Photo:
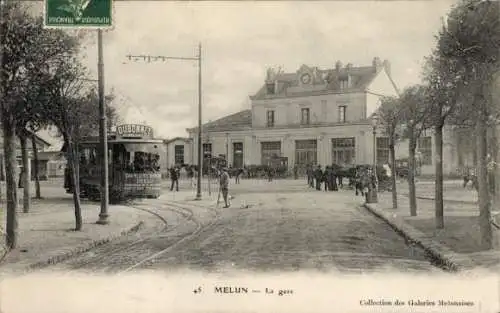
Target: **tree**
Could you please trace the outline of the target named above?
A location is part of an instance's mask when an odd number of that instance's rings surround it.
[[[497,107],[491,104],[493,86],[495,78],[500,70],[500,65],[498,52],[500,48],[500,21],[498,14],[500,7],[497,1],[466,0],[461,2],[452,9],[448,18],[448,25],[444,45],[440,47],[444,56],[457,62],[463,70],[463,83],[468,93],[469,99],[468,105],[464,107],[464,111],[475,124],[477,139],[477,163],[479,206],[480,215],[479,220],[481,232],[481,245],[486,249],[491,249],[493,245],[493,236],[490,222],[491,216],[491,202],[488,184],[487,157],[488,151],[488,124],[496,124],[498,114]]]
[[[460,109],[461,99],[464,87],[463,82],[463,71],[459,64],[454,60],[448,58],[442,54],[441,45],[446,45],[446,40],[447,31],[443,28],[438,39],[438,47],[434,52],[427,60],[426,68],[424,70],[424,79],[428,86],[428,92],[429,100],[427,104],[430,108],[429,125],[434,129],[435,161],[435,208],[436,228],[440,229],[444,228],[444,216],[443,183],[444,178],[443,169],[443,131],[446,124]]]
[[[403,111],[398,98],[392,97],[385,97],[381,99],[381,104],[378,110],[380,121],[383,126],[383,130],[389,141],[389,148],[391,167],[393,172],[391,176],[392,190],[392,198],[393,208],[397,210],[398,204],[397,200],[396,177],[396,165],[395,146],[397,141],[401,135],[401,119]]]
[[[51,78],[45,87],[46,93],[45,101],[41,102],[48,108],[43,111],[49,113],[43,118],[48,120],[57,127],[64,140],[66,154],[70,170],[73,187],[73,197],[75,208],[75,230],[82,230],[82,223],[79,178],[79,144],[82,138],[86,136],[95,135],[99,128],[99,115],[97,95],[94,89],[89,88],[88,81],[85,77],[86,72],[77,59],[73,58],[62,61],[57,67],[54,67],[48,74]],[[112,106],[108,106],[107,111],[107,117],[113,123],[117,118],[117,110]],[[111,100],[115,97],[108,95],[104,100]]]
[[[401,115],[405,128],[404,136],[409,140],[409,164],[408,181],[409,189],[410,211],[411,216],[417,216],[416,188],[415,184],[416,162],[416,158],[415,158],[418,139],[419,139],[425,130],[429,128],[429,119],[432,113],[432,111],[428,103],[428,91],[426,87],[427,86],[418,85],[408,87],[404,90],[400,97],[402,109]]]
[[[28,100],[32,93],[31,89],[36,81],[34,74],[37,68],[42,67],[60,55],[60,48],[65,47],[70,38],[61,31],[43,29],[43,21],[41,17],[33,17],[20,2],[9,1],[1,6],[0,23],[0,41],[2,49],[1,53],[0,78],[2,96],[1,111],[2,126],[4,141],[4,150],[6,170],[7,202],[6,242],[9,249],[15,248],[17,243],[17,219],[16,152],[16,135],[24,135],[24,129],[18,123],[23,115],[19,115],[19,110],[23,110],[30,104]],[[24,200],[29,202],[29,190],[24,191],[28,193]],[[30,209],[25,202],[24,210]],[[23,159],[26,167],[26,158]]]

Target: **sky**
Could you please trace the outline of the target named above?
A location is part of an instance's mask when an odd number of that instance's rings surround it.
[[[112,89],[117,96],[116,105],[124,121],[128,123],[145,123],[155,128],[156,137],[170,138],[187,135],[186,128],[197,126],[198,117],[197,64],[192,61],[173,61],[148,63],[129,61],[125,56],[146,54],[167,56],[196,57],[198,42],[202,43],[202,90],[203,122],[210,121],[250,107],[249,97],[263,85],[267,66],[282,66],[285,72],[295,72],[302,64],[332,69],[337,60],[357,66],[370,65],[374,56],[391,61],[393,78],[400,89],[419,82],[423,58],[430,54],[435,42],[435,36],[441,24],[441,18],[447,14],[454,1],[329,1],[307,2],[187,2],[147,1],[120,1],[114,3],[114,27],[103,34],[105,88],[109,93]],[[84,62],[90,70],[90,76],[97,77],[97,48],[96,31],[91,31],[84,47]]]

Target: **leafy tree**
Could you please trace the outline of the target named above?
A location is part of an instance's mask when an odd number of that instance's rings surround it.
[[[16,137],[19,133],[18,121],[20,117],[19,110],[28,104],[27,100],[31,91],[33,79],[30,78],[37,67],[48,62],[60,53],[59,48],[66,38],[60,32],[44,29],[42,19],[31,16],[26,9],[20,2],[9,1],[0,6],[0,38],[1,48],[0,79],[2,100],[0,109],[4,142],[4,149],[6,173],[7,209],[6,241],[9,249],[15,248],[17,243],[17,219],[16,212],[17,206],[16,163]]]
[[[493,247],[492,227],[490,223],[491,215],[491,202],[488,186],[487,155],[488,137],[488,125],[497,123],[497,107],[491,104],[493,86],[495,78],[500,70],[500,65],[498,51],[500,51],[500,20],[498,14],[500,6],[498,1],[465,0],[461,2],[452,9],[448,17],[448,23],[447,30],[442,37],[443,44],[439,47],[440,52],[446,57],[457,63],[463,72],[463,83],[467,91],[468,98],[467,105],[462,108],[469,118],[465,119],[473,121],[476,129],[478,187],[481,237],[481,243],[484,248],[489,249]]]
[[[383,131],[389,140],[389,148],[391,167],[393,172],[391,176],[392,190],[392,201],[394,209],[398,208],[396,182],[396,165],[395,146],[397,141],[401,136],[401,120],[404,107],[401,106],[398,98],[392,97],[385,97],[381,99],[381,104],[378,110],[380,121],[383,127]]]
[[[419,139],[425,130],[429,128],[429,120],[432,113],[431,107],[428,104],[428,87],[421,85],[415,85],[407,88],[403,91],[399,99],[402,107],[401,117],[405,127],[404,135],[409,141],[409,164],[408,181],[409,189],[410,211],[411,216],[417,216],[416,188],[415,184],[416,162],[416,151],[418,139]]]

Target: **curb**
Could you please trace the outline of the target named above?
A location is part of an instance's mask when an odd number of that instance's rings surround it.
[[[474,205],[478,204],[477,201],[458,200],[453,199],[449,199],[443,198],[443,201],[450,202],[458,203],[462,203]],[[417,199],[425,200],[429,200],[434,201],[435,199],[434,197],[426,196],[416,196]],[[409,194],[405,193],[399,193],[397,194],[408,198],[409,196]]]
[[[66,252],[32,264],[26,266],[25,269],[26,272],[44,268],[67,260],[77,255],[81,254],[90,250],[96,247],[106,244],[119,238],[136,232],[140,230],[145,222],[141,221],[129,229],[124,230],[118,234],[108,236],[108,237],[97,239],[85,244],[79,245]]]
[[[452,272],[457,272],[461,270],[461,266],[457,264],[458,263],[452,259],[455,253],[446,247],[432,241],[424,239],[423,233],[414,228],[403,221],[390,216],[390,215],[370,204],[365,203],[361,205],[374,215],[385,222],[399,234],[409,241],[411,244],[415,244],[422,248],[432,258],[432,262],[436,264],[445,271]]]
[[[442,200],[449,202],[462,203],[475,205],[478,204],[477,202],[473,201],[462,200],[446,199],[445,198]],[[430,200],[434,201],[435,199],[434,197],[420,196],[415,197],[418,199],[426,200]],[[405,194],[405,196],[406,196],[408,197],[409,196]]]

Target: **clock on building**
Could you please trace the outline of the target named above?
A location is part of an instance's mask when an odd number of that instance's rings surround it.
[[[303,74],[301,77],[301,81],[303,84],[307,84],[310,83],[311,79],[311,75],[307,73]]]

